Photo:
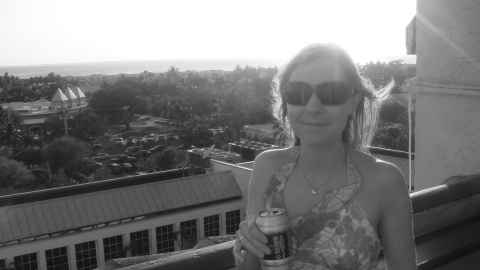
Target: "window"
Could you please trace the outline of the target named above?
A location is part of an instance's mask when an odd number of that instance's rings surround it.
[[[212,236],[217,236],[220,234],[219,231],[220,224],[219,215],[214,215],[210,216],[204,217],[204,233],[205,237]]]
[[[68,261],[67,248],[65,247],[61,247],[59,248],[58,248],[46,250],[46,256],[47,270],[67,270],[69,269],[68,265]]]
[[[131,233],[130,235],[130,239],[131,255],[133,256],[137,256],[146,255],[150,254],[149,241],[149,235],[148,230],[143,230],[145,231],[140,231]]]
[[[123,252],[123,242],[122,237],[122,235],[115,236],[103,239],[104,250],[105,262],[106,262],[112,259],[117,258],[124,257]]]
[[[171,224],[169,225],[162,226],[156,228],[156,232],[157,248],[158,253],[173,251],[175,250],[174,243],[176,237],[175,236],[173,229],[173,225]]]
[[[239,227],[240,219],[240,210],[235,210],[226,213],[226,233],[229,234],[235,234]]]
[[[29,253],[31,254],[27,254],[19,256],[14,257],[14,260],[15,270],[34,270],[38,269],[37,260],[37,254],[35,253]]]
[[[192,220],[185,221],[180,223],[181,239],[181,247],[182,249],[186,249],[193,248],[197,242],[197,227],[196,220],[194,219]]]
[[[96,246],[95,241],[90,241],[88,242],[81,243],[75,245],[75,249],[77,264],[77,269],[80,270],[88,270],[93,269],[97,267],[96,250]]]

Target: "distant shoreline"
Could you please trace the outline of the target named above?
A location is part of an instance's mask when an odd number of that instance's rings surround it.
[[[216,70],[233,70],[236,66],[269,67],[274,67],[281,64],[272,60],[239,60],[234,59],[230,60],[180,60],[136,61],[119,61],[97,62],[74,63],[68,64],[52,64],[25,66],[0,66],[0,76],[7,72],[9,75],[13,75],[22,78],[28,78],[38,76],[45,76],[52,72],[58,75],[65,76],[79,76],[102,75],[129,74],[137,74],[146,71],[156,73],[168,71],[172,66],[182,71],[193,70],[197,71]]]
[[[52,72],[58,75],[65,76],[79,76],[102,75],[133,74],[137,74],[146,71],[154,73],[166,72],[172,66],[182,71],[194,71],[223,70],[227,71],[232,70],[237,66],[243,67],[247,66],[256,67],[278,67],[285,63],[278,60],[256,59],[195,60],[180,59],[178,60],[156,60],[134,61],[115,61],[93,62],[54,64],[48,64],[25,66],[0,66],[0,77],[6,72],[10,75],[13,75],[22,78],[28,78],[38,76],[45,76]],[[415,64],[415,56],[408,56],[392,57],[388,59],[373,61],[388,62],[396,59],[401,60],[408,64]]]

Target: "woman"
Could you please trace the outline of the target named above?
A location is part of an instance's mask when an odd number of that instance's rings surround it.
[[[379,269],[400,270],[416,269],[411,207],[408,191],[403,176],[395,165],[379,160],[368,154],[364,147],[370,143],[374,129],[378,105],[387,95],[393,83],[380,91],[373,90],[359,74],[353,62],[343,50],[334,45],[322,44],[307,47],[290,61],[278,78],[274,93],[277,100],[274,108],[295,142],[292,147],[264,152],[255,158],[255,165],[249,185],[246,220],[241,222],[234,248],[234,254],[239,269],[260,269],[259,258],[270,252],[266,244],[266,239],[255,224],[255,220],[260,210],[270,207],[286,208],[291,230],[291,243],[294,255],[289,264],[289,269]]]

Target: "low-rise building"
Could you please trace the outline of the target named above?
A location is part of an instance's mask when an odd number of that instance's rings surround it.
[[[242,193],[231,170],[169,179],[172,171],[127,177],[72,186],[0,197],[0,266],[12,266],[16,269],[64,269],[77,270],[92,269],[104,266],[106,261],[120,257],[153,254],[193,248],[199,240],[212,236],[234,234],[238,228],[238,224],[244,215]]]

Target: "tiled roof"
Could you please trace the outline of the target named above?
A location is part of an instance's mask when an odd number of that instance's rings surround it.
[[[66,196],[50,198],[43,200],[26,201],[22,203],[10,204],[3,204],[0,208],[0,243],[29,238],[60,232],[64,232],[90,226],[142,216],[149,216],[217,202],[241,198],[241,191],[230,171],[198,175],[126,186]]]

